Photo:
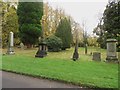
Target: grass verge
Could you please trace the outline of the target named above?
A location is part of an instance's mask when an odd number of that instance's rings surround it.
[[[48,53],[48,56],[44,58],[35,58],[34,56],[36,52],[36,48],[35,50],[18,50],[15,55],[6,55],[2,57],[2,70],[10,71],[15,72],[20,74],[31,75],[29,76],[39,77],[56,80],[67,82],[82,86],[96,88],[118,88],[118,64],[109,63],[101,62],[95,62],[90,59],[93,58],[89,55],[84,55],[82,52],[83,49],[81,47],[79,54],[80,52],[80,58],[79,60],[75,62],[70,59],[73,49],[68,50],[64,52],[50,53]]]

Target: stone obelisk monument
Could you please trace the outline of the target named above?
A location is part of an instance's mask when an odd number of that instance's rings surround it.
[[[14,49],[14,33],[12,32],[10,32],[9,35],[8,47],[7,54],[11,55],[15,54]]]

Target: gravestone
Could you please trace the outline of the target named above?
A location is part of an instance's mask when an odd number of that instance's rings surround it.
[[[115,39],[107,39],[107,54],[106,61],[109,62],[118,62],[117,54],[116,49],[116,44],[117,40]]]
[[[93,56],[92,60],[97,61],[101,61],[101,53],[97,52],[93,52]]]
[[[47,54],[47,46],[46,42],[41,42],[40,44],[39,42],[39,47],[37,52],[35,56],[36,57],[42,58],[46,56]]]
[[[118,52],[118,60],[120,63],[120,52]]]
[[[8,47],[7,54],[11,55],[14,54],[15,54],[14,49],[14,36],[13,32],[10,32],[9,35]]]
[[[20,47],[23,51],[24,47],[24,44],[22,43],[20,43]]]

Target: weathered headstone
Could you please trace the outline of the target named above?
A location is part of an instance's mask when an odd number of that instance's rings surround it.
[[[107,39],[107,54],[106,61],[111,62],[118,62],[117,54],[116,49],[116,44],[117,40],[115,39]]]
[[[118,52],[118,60],[120,63],[120,52]]]
[[[93,56],[92,60],[97,61],[101,61],[101,53],[97,52],[93,52]]]
[[[9,36],[8,49],[7,54],[11,55],[14,54],[15,54],[14,49],[14,35],[12,31],[11,33],[10,31]]]
[[[20,43],[20,47],[23,51],[24,47],[24,44],[22,43]]]

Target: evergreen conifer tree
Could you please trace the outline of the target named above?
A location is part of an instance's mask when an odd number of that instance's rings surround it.
[[[65,48],[70,48],[70,47],[72,40],[71,26],[70,20],[69,20],[66,18],[65,18],[61,20],[57,28],[55,35],[60,38],[61,38],[62,42],[63,42],[62,49],[63,50],[67,49]]]
[[[20,37],[21,41],[28,47],[30,47],[38,42],[38,38],[40,37],[41,33],[41,25],[40,20],[42,19],[43,11],[43,2],[19,2],[17,12],[18,18]]]

